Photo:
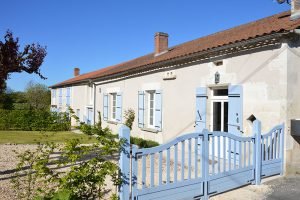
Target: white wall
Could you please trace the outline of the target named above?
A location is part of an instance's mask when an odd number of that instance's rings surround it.
[[[300,138],[294,138],[290,136],[290,119],[300,119],[300,61],[300,39],[298,41],[289,47],[288,55],[288,60],[287,75],[288,79],[287,94],[287,111],[286,124],[287,128],[286,141],[286,156],[287,166],[288,172],[293,173],[300,173],[300,146],[299,141],[300,143]]]
[[[243,111],[243,117],[244,131],[247,135],[252,134],[251,125],[245,120],[252,114],[262,121],[262,127],[265,132],[274,126],[285,121],[286,115],[286,95],[287,82],[286,69],[287,55],[286,44],[279,49],[267,50],[259,52],[252,52],[246,55],[240,55],[224,59],[224,66],[214,66],[212,62],[192,65],[177,69],[172,69],[176,74],[177,78],[174,80],[163,80],[164,72],[159,72],[105,84],[97,86],[96,105],[96,110],[102,111],[103,107],[103,94],[113,88],[119,88],[123,95],[123,109],[134,108],[136,115],[136,119],[133,127],[132,134],[143,138],[156,140],[161,143],[168,141],[177,136],[194,130],[195,110],[195,91],[197,87],[204,86],[209,87],[214,86],[214,75],[217,70],[220,73],[221,81],[218,85],[225,84],[242,84],[244,92]],[[139,128],[137,123],[138,103],[138,91],[152,84],[162,90],[163,106],[163,131],[159,133],[155,133],[144,131]],[[112,128],[114,132],[118,132],[118,125],[104,123]],[[211,128],[210,116],[208,116],[208,121],[207,128]],[[210,109],[208,104],[208,115]],[[101,87],[101,93],[98,92]]]

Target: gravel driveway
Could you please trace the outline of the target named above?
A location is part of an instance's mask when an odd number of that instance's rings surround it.
[[[11,181],[14,176],[16,164],[19,162],[14,151],[15,151],[19,153],[23,152],[26,150],[33,150],[38,146],[34,145],[25,145],[17,144],[19,145],[11,144],[13,145],[7,144],[1,144],[0,147],[0,200],[17,200],[17,197],[13,194],[15,194],[12,188],[12,186]],[[116,188],[113,186],[111,180],[106,180],[107,185],[106,190],[107,192],[105,196],[106,196],[107,200],[111,194],[110,191],[116,192]],[[68,168],[59,168],[58,171],[63,171],[68,170]]]
[[[18,162],[16,155],[14,152],[14,150],[17,152],[23,152],[28,149],[32,150],[37,146],[35,145],[9,145],[3,144],[5,145],[0,145],[0,199],[14,200],[16,197],[12,189],[11,178],[12,180],[15,171],[15,167]]]

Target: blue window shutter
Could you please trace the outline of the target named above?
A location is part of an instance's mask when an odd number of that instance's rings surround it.
[[[59,91],[59,104],[62,105],[62,88],[60,88]]]
[[[162,92],[160,90],[156,90],[155,93],[155,126],[156,130],[161,131],[162,131]]]
[[[55,98],[56,96],[56,90],[54,89],[51,90],[52,94],[52,98]]]
[[[243,95],[242,86],[240,85],[230,85],[228,89],[228,99],[229,103],[228,108],[228,132],[233,134],[240,135],[242,130],[243,130]]]
[[[116,98],[116,119],[120,124],[122,121],[122,93],[118,92],[120,93],[117,93]]]
[[[69,106],[70,104],[70,88],[67,88],[66,97],[66,105]]]
[[[103,96],[103,120],[107,121],[108,119],[108,94],[104,93]]]
[[[195,123],[196,131],[198,132],[202,132],[206,127],[206,121],[207,97],[207,88],[205,87],[200,87],[196,89],[196,118]]]
[[[144,91],[139,91],[138,94],[138,127],[143,128],[144,128],[144,98],[145,96]]]
[[[92,126],[94,123],[94,113],[93,109],[89,109],[89,117],[88,115],[89,119],[89,120]]]

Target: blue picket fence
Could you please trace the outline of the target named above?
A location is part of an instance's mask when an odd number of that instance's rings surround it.
[[[241,137],[225,132],[209,132],[207,129],[200,133],[192,133],[181,136],[167,143],[157,147],[140,149],[136,146],[129,143],[130,132],[127,127],[122,126],[119,133],[119,137],[126,141],[123,146],[119,161],[124,182],[119,191],[119,196],[121,200],[130,199],[134,200],[155,199],[177,200],[186,199],[207,199],[211,196],[249,184],[260,184],[262,178],[283,173],[283,155],[284,133],[284,125],[279,125],[272,129],[269,133],[262,135],[260,122],[258,120],[254,122],[253,135],[250,137]]]

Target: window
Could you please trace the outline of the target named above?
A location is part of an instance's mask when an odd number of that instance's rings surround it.
[[[87,111],[87,123],[88,125],[92,125],[93,123],[93,109],[92,108],[88,108]]]
[[[228,89],[216,89],[214,90],[213,91],[213,96],[228,96]]]
[[[91,86],[87,86],[87,99],[88,105],[93,105],[93,87]]]
[[[59,91],[59,104],[61,107],[62,103],[62,88],[60,88]]]
[[[115,123],[121,123],[122,121],[122,94],[121,92],[117,92],[115,93],[104,93],[103,96],[103,120],[107,121],[111,121]]]
[[[138,96],[138,126],[146,130],[153,131],[157,132],[162,130],[162,96],[161,91],[157,90],[148,90],[146,91],[139,91]]]
[[[116,107],[117,105],[116,106],[117,101],[116,103],[116,98],[117,94],[116,93],[112,93],[110,94],[111,100],[111,120],[114,120],[115,122],[116,118]]]
[[[154,109],[155,109],[154,105],[155,101],[154,102],[155,98],[154,100],[155,97],[154,96],[155,92],[153,91],[147,91],[148,101],[148,109],[145,110],[148,110],[148,117],[147,119],[148,123],[148,127],[154,128]]]
[[[66,105],[69,106],[70,106],[70,98],[71,88],[67,88],[66,91]]]
[[[52,98],[55,98],[56,96],[56,89],[54,89],[50,90],[52,91]]]
[[[52,105],[55,105],[56,103],[56,89],[52,89],[51,91],[52,95]]]

